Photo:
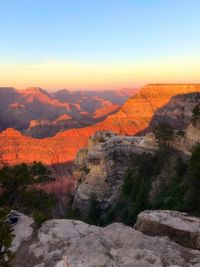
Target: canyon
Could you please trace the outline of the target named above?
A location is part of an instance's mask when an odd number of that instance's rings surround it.
[[[146,85],[135,95],[127,100],[117,113],[108,116],[105,120],[88,127],[70,129],[58,133],[54,136],[40,139],[25,135],[13,128],[8,128],[0,133],[0,144],[1,158],[7,163],[12,165],[24,162],[29,163],[36,161],[41,161],[53,171],[55,181],[44,187],[46,191],[55,193],[61,199],[65,198],[67,192],[71,192],[76,185],[77,180],[72,173],[70,165],[74,160],[78,151],[87,146],[89,137],[99,130],[103,131],[107,130],[123,136],[118,141],[123,143],[123,139],[127,140],[127,146],[132,147],[131,139],[123,135],[142,135],[151,130],[152,126],[164,118],[170,121],[176,129],[184,129],[189,122],[194,106],[198,103],[199,99],[200,85],[170,85]],[[11,100],[13,102],[16,96],[16,92],[9,89],[9,96],[6,103]],[[64,98],[65,91],[61,91],[59,98]],[[58,102],[63,107],[67,103]],[[64,119],[70,119],[69,115],[65,115]],[[35,91],[41,92],[41,88]],[[26,96],[31,94],[26,92],[25,95]],[[51,100],[56,103],[58,100]],[[33,89],[28,89],[32,93]],[[60,118],[62,122],[62,114]],[[35,126],[35,122],[31,124]],[[126,148],[126,144],[123,146]]]
[[[78,182],[73,201],[73,209],[79,209],[82,215],[82,218],[86,218],[90,208],[90,199],[92,194],[95,194],[100,208],[102,212],[119,201],[121,193],[121,189],[125,175],[130,165],[133,165],[132,160],[135,155],[141,155],[145,153],[155,154],[158,149],[158,145],[155,137],[153,133],[148,133],[144,136],[129,136],[117,135],[111,132],[98,131],[92,136],[89,139],[87,147],[80,150],[77,154],[74,164],[74,175]],[[172,157],[176,159],[176,156],[187,155],[188,157],[191,153],[191,149],[200,142],[200,120],[197,120],[194,124],[190,121],[182,136],[177,135],[175,130],[173,140],[169,142],[171,147],[175,149]],[[150,190],[149,195],[151,196],[155,195],[155,191],[160,189],[160,182],[162,179],[167,180],[166,173],[163,173],[163,178],[160,173],[157,177],[151,178]],[[170,176],[170,168],[175,168],[170,161],[175,161],[168,157],[167,166],[163,165],[163,172],[166,172],[166,167],[168,170],[167,175]]]
[[[24,90],[21,90],[13,88],[0,88],[0,131],[10,127],[14,128],[27,135],[37,138],[41,138],[53,136],[60,131],[72,128],[78,128],[90,125],[105,119],[107,115],[114,113],[119,110],[120,107],[126,99],[134,94],[135,89],[112,91],[105,91],[101,92],[95,91],[69,91],[65,89],[55,92],[48,92],[38,87],[31,87]]]
[[[138,156],[149,159],[156,154],[159,149],[158,143],[152,131],[155,126],[164,119],[173,126],[173,139],[168,142],[173,152],[168,158],[162,158],[161,172],[153,170],[153,177],[148,166],[141,165],[143,169],[147,168],[148,189],[146,197],[150,203],[157,197],[160,189],[170,184],[170,178],[175,176],[177,158],[189,159],[194,146],[200,142],[200,120],[199,115],[194,119],[193,109],[200,106],[200,85],[147,85],[140,92],[125,102],[118,112],[109,116],[103,121],[88,127],[66,130],[48,138],[38,139],[25,135],[11,127],[0,133],[0,144],[1,158],[7,163],[12,165],[23,162],[41,161],[52,170],[56,180],[42,187],[48,192],[54,193],[60,198],[59,209],[63,210],[56,214],[64,214],[69,207],[66,203],[71,203],[71,211],[79,210],[82,220],[88,221],[88,215],[91,208],[91,195],[94,194],[103,219],[105,219],[110,208],[121,202],[123,211],[131,207],[131,199],[127,197],[128,202],[123,202],[121,191],[127,171],[139,170],[137,163],[133,164],[133,157]],[[10,250],[16,254],[12,261],[12,267],[46,267],[92,267],[96,266],[135,267],[143,266],[148,267],[154,266],[161,267],[179,267],[200,266],[200,219],[182,212],[165,210],[144,210],[137,213],[137,220],[130,217],[128,226],[122,223],[119,215],[122,210],[118,209],[114,222],[102,227],[80,221],[73,219],[57,219],[47,220],[39,227],[32,218],[16,211],[19,217],[18,222],[13,226],[14,236]],[[158,158],[153,158],[152,164],[157,164]],[[144,199],[142,194],[139,199],[141,206]],[[162,94],[157,98],[156,94],[161,90]],[[182,173],[181,178],[184,182],[184,177]]]
[[[173,125],[178,129],[183,129],[188,122],[193,108],[199,99],[200,85],[196,84],[184,85],[165,84],[167,85],[146,85],[135,95],[127,100],[117,113],[110,115],[104,120],[91,126],[87,127],[66,130],[58,133],[52,137],[40,139],[36,139],[22,134],[18,131],[10,128],[0,133],[0,148],[5,161],[11,164],[16,164],[22,162],[29,162],[41,160],[44,164],[49,165],[64,164],[73,161],[79,149],[87,145],[88,139],[92,134],[99,130],[110,130],[118,134],[129,135],[135,135],[146,130],[153,119],[157,121],[168,116],[170,120],[173,120]],[[171,99],[176,96],[175,103],[171,109],[170,104],[172,100],[173,104],[175,99]],[[158,115],[154,116],[157,112]]]

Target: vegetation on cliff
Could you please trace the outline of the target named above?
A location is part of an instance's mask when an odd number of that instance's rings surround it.
[[[50,171],[43,165],[39,162],[35,162],[30,165],[25,164],[25,163],[13,166],[9,166],[5,165],[0,171],[0,186],[2,191],[0,195],[0,205],[8,207],[10,209],[16,209],[23,212],[28,214],[32,214],[37,223],[39,224],[46,219],[49,218],[50,210],[55,203],[55,201],[52,196],[48,194],[39,188],[39,184],[42,184],[48,182],[52,179]]]
[[[120,201],[114,206],[110,208],[104,218],[103,223],[107,224],[114,221],[121,221],[129,225],[133,225],[138,214],[145,209],[165,209],[183,211],[200,217],[200,143],[193,150],[191,156],[188,158],[183,158],[177,151],[173,150],[169,147],[162,147],[153,155],[146,153],[134,156],[131,164],[128,169],[124,178]]]
[[[7,216],[9,212],[9,210],[7,209],[0,208],[0,266],[5,267],[9,267],[10,265],[10,261],[12,260],[13,256],[12,252],[9,250],[12,240],[13,236],[11,227],[7,221]]]
[[[169,140],[170,142],[173,138],[173,130],[170,124],[164,121],[159,123],[158,123],[154,129],[153,132],[158,142],[158,145],[166,145]]]
[[[10,218],[10,211],[15,209],[24,213],[31,215],[34,219],[38,227],[42,222],[51,217],[51,209],[55,204],[56,202],[54,198],[39,188],[39,184],[45,183],[52,180],[51,173],[42,163],[38,162],[34,162],[30,165],[25,164],[25,163],[13,166],[8,166],[4,164],[0,171],[0,189],[1,187],[0,199],[0,266],[6,267],[10,267],[10,262],[14,255],[13,255],[9,249],[12,241],[13,236],[9,218]]]
[[[192,112],[192,116],[191,120],[193,125],[195,126],[197,122],[200,118],[200,104],[197,104],[194,108]]]

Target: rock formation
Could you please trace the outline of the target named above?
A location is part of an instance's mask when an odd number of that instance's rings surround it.
[[[180,100],[178,95],[200,92],[200,85],[195,85],[167,84],[153,85],[145,85],[136,95],[128,99],[119,111],[115,114],[109,117],[104,121],[100,124],[109,125],[112,131],[120,132],[124,134],[135,134],[140,132],[147,128],[153,117],[156,112],[161,108],[165,106],[166,110],[162,116],[167,113],[171,114],[173,119],[174,114],[169,110],[167,105],[171,101],[175,100],[171,98],[177,95],[176,102],[176,106],[180,114],[179,117],[179,122],[176,126],[178,127],[181,120],[185,113],[185,109],[183,107],[187,102],[188,98],[186,97],[180,96]],[[190,113],[190,117],[193,108],[196,104],[199,98],[195,98],[196,94],[189,100],[189,105],[187,105],[187,113]],[[179,101],[182,102],[178,105],[177,105]],[[180,105],[180,108],[177,107]]]
[[[184,140],[186,144],[186,145],[189,150],[192,149],[195,144],[200,142],[200,118],[190,123],[185,132],[185,136]]]
[[[13,232],[14,238],[12,242],[10,250],[13,252],[17,252],[23,242],[25,242],[29,241],[32,237],[34,229],[34,221],[32,218],[25,215],[16,211],[14,211],[17,216],[18,214],[19,220],[19,222],[15,224],[15,225],[13,228]]]
[[[29,267],[103,267],[109,267],[113,266],[118,267],[167,267],[187,267],[191,266],[200,267],[200,253],[198,243],[193,244],[193,249],[190,248],[190,244],[185,239],[192,233],[192,238],[198,240],[200,229],[199,219],[193,217],[189,217],[184,214],[173,212],[148,211],[141,214],[136,225],[139,231],[119,223],[115,223],[103,228],[86,224],[80,221],[70,220],[54,220],[46,221],[38,231],[32,231],[32,237],[24,235],[24,239],[19,239],[22,229],[18,226],[21,230],[15,231],[16,235],[13,242],[17,239],[21,241],[20,245],[17,250],[14,259],[12,263],[12,267],[20,267],[24,266]],[[139,229],[143,230],[142,225],[148,225],[155,230],[154,220],[157,224],[156,232],[152,235],[150,227],[145,235]],[[175,242],[171,239],[171,233],[177,233],[179,243]],[[26,227],[24,220],[18,222],[26,229],[30,227],[30,222],[28,219]],[[163,232],[163,228],[170,230]],[[184,236],[179,234],[184,231]]]
[[[99,93],[97,92],[88,92],[82,91],[82,92],[62,90],[55,93],[51,93],[36,87],[32,87],[25,90],[19,90],[12,88],[0,88],[0,131],[10,127],[19,130],[27,135],[37,138],[42,138],[52,136],[62,130],[87,126],[98,122],[104,119],[109,115],[118,111],[120,106],[128,97],[134,95],[134,90],[123,94],[121,91],[107,91]],[[70,116],[72,119],[60,122],[59,118],[65,116]]]
[[[140,154],[145,151],[153,152],[155,148],[154,144],[151,145],[144,142],[142,137],[130,136],[119,136],[110,132],[99,131],[88,139],[88,147],[80,150],[78,153],[74,163],[74,175],[79,182],[78,183],[73,202],[73,208],[79,208],[83,215],[88,213],[89,205],[89,200],[92,193],[95,194],[100,204],[102,209],[106,209],[108,205],[114,204],[119,196],[120,188],[122,184],[125,172],[128,167],[133,154]]]
[[[93,119],[97,120],[99,121],[103,119],[101,118],[105,119],[107,116],[108,115],[116,113],[120,108],[120,106],[118,105],[107,105],[109,106],[104,106],[100,108],[96,109],[95,113],[94,111]]]
[[[45,164],[49,166],[69,163],[73,159],[72,155],[75,155],[78,150],[83,147],[87,144],[87,139],[91,134],[92,132],[77,131],[71,130],[68,132],[67,136],[63,133],[58,133],[55,137],[40,139],[35,139],[31,137],[22,135],[20,132],[11,128],[9,128],[4,131],[0,133],[0,150],[5,161],[11,164],[16,164],[24,162],[29,163],[35,161],[41,161]]]
[[[195,217],[187,216],[187,214],[175,211],[155,211],[149,210],[151,211],[145,211],[139,214],[137,221],[134,228],[148,235],[155,236],[167,236],[171,239],[183,246],[189,247],[191,248],[200,250],[200,219]]]
[[[198,92],[193,92],[195,93],[179,94],[173,97],[172,98],[167,104],[160,108],[156,110],[149,125],[148,130],[152,130],[159,122],[164,120],[167,122],[175,129],[183,130],[187,127],[190,121],[192,115],[192,111],[194,107],[195,107],[197,103],[200,103],[200,93]]]
[[[190,154],[192,150],[197,143],[200,143],[200,117],[194,119],[193,116],[190,119],[190,121],[185,130],[180,132],[178,131],[172,144],[175,148],[182,151],[186,154]]]
[[[112,132],[98,131],[89,140],[87,148],[81,149],[77,154],[77,156],[74,162],[74,175],[79,182],[76,189],[73,202],[73,208],[79,208],[83,217],[88,213],[90,202],[90,198],[92,194],[95,194],[102,210],[102,211],[111,206],[119,199],[121,186],[127,169],[134,154],[140,154],[144,152],[154,153],[158,147],[153,133],[147,133],[144,137],[134,136],[126,136],[113,134]],[[195,123],[191,121],[181,137],[175,130],[174,134],[174,138],[169,144],[178,151],[173,156],[174,158],[178,157],[180,153],[183,154],[190,155],[192,149],[196,144],[200,142],[200,121],[198,118]],[[160,176],[152,178],[152,188],[149,195],[153,197],[159,189],[160,180],[165,179],[167,182],[167,177],[161,179]],[[169,168],[171,162],[168,162],[168,166],[163,165],[163,176],[166,171],[165,168]],[[168,157],[168,160],[172,160],[171,170],[174,168],[174,159]]]
[[[21,135],[15,131],[16,137],[12,133],[12,136],[7,134],[7,131],[1,133],[0,138],[0,147],[4,154],[7,161],[13,164],[24,161],[27,162],[40,159],[46,164],[50,165],[73,161],[79,149],[87,145],[88,138],[98,130],[111,130],[119,134],[128,134],[133,135],[146,129],[151,121],[155,111],[167,104],[174,95],[193,92],[200,92],[200,85],[146,85],[139,93],[128,100],[116,114],[108,116],[105,120],[92,126],[76,129],[72,129],[64,131],[50,138],[44,138],[43,141]],[[196,103],[195,97],[193,102],[190,100],[187,113],[191,113]],[[183,119],[185,112],[183,112],[179,117],[179,122]],[[181,106],[186,105],[181,96]]]
[[[72,129],[61,132],[50,138],[38,139],[23,135],[19,131],[12,129],[8,129],[0,133],[0,150],[2,158],[9,164],[17,164],[23,162],[29,163],[33,161],[41,161],[48,166],[51,166],[55,172],[56,179],[56,183],[51,183],[45,187],[47,191],[53,191],[57,194],[65,194],[64,187],[67,190],[74,187],[75,180],[72,179],[68,169],[68,164],[73,161],[78,151],[82,148],[87,146],[88,138],[98,130],[112,130],[119,134],[123,133],[135,134],[145,129],[150,121],[152,120],[153,112],[170,101],[171,97],[175,94],[182,94],[186,92],[199,91],[200,85],[147,85],[137,95],[129,99],[115,115],[111,115],[103,121],[92,126],[78,129]],[[169,118],[172,112],[172,119],[178,113],[176,120],[177,125],[179,125],[178,121],[182,121],[185,115],[189,116],[198,99],[193,94],[188,97],[181,96],[180,105],[177,104],[178,96],[176,99],[176,105],[178,108],[174,114],[172,108],[165,112],[163,110],[160,116],[167,113]],[[118,148],[111,142],[100,154],[103,159],[100,166],[94,167],[100,171],[102,166],[103,171],[109,173],[110,166],[105,166],[106,159],[106,154],[109,149],[117,152]],[[121,153],[128,158],[132,152],[127,149],[126,141],[131,147],[131,137],[124,137],[119,138],[122,145],[119,149],[124,146]],[[151,134],[140,140],[140,146],[148,149],[155,145]],[[37,90],[30,89],[25,95],[31,102],[30,95],[37,95],[39,90],[39,94],[46,94],[39,89]],[[197,130],[191,127],[190,132],[185,134],[190,144],[189,138],[194,140],[194,135],[198,137],[198,133],[191,133]],[[17,97],[14,89],[10,89],[10,94],[12,94],[12,100]],[[63,116],[61,114],[55,123],[63,123]],[[121,172],[123,173],[126,165],[122,165]],[[176,145],[183,149],[180,142]],[[107,189],[106,181],[103,186]],[[113,176],[114,168],[110,175]],[[50,96],[44,96],[44,100]],[[134,139],[134,143],[138,139],[139,137]],[[106,173],[101,176],[106,177]],[[0,90],[1,94],[4,92]],[[118,139],[118,137],[113,138]]]

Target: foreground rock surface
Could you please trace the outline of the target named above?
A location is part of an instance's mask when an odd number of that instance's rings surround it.
[[[137,230],[119,223],[115,223],[103,228],[86,224],[86,223],[79,221],[61,219],[59,220],[52,220],[45,222],[39,230],[37,234],[33,235],[31,240],[22,243],[11,266],[18,267],[24,266],[29,267],[105,267],[160,267],[172,266],[181,267],[200,266],[200,251],[185,247],[171,240],[165,236],[149,236]],[[170,222],[175,229],[188,219],[188,228],[193,228],[195,219],[181,214],[178,218],[176,213],[167,211],[162,213],[158,211],[152,211],[147,213],[151,219],[151,212],[154,218],[156,213],[162,223],[165,224],[166,213]],[[199,224],[195,222],[196,230],[200,230]],[[157,228],[162,230],[161,225]],[[143,212],[138,218],[142,216]],[[191,225],[189,222],[191,219]]]
[[[155,211],[149,210],[151,211],[145,211],[139,214],[135,228],[136,229],[148,235],[155,236],[167,236],[171,239],[180,244],[187,247],[198,249],[200,250],[200,219],[195,217],[187,216],[187,214],[175,211]]]
[[[19,218],[19,219],[18,223],[13,227],[13,229],[14,238],[11,245],[11,250],[14,252],[16,252],[19,248],[23,242],[29,241],[31,238],[33,233],[34,221],[33,219],[21,213],[15,211],[15,215],[16,213]]]

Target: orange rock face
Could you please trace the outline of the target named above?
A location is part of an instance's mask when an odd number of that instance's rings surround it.
[[[22,135],[20,132],[13,129],[7,129],[0,134],[0,150],[3,156],[4,160],[10,164],[15,164],[25,162],[29,163],[35,161],[41,161],[47,165],[62,164],[72,160],[72,156],[80,147],[84,146],[87,142],[88,132],[86,136],[82,135],[78,131],[74,130],[67,131],[67,135],[59,134],[56,136],[51,138],[37,139]]]
[[[118,105],[107,105],[109,106],[104,106],[100,108],[96,109],[96,110],[93,117],[95,119],[100,119],[104,117],[104,119],[107,115],[112,114],[119,110],[120,108],[120,106]]]
[[[132,97],[128,99],[125,103],[121,108],[118,113],[108,117],[103,123],[111,126],[113,131],[120,132],[131,135],[135,134],[145,129],[149,124],[156,110],[162,107],[168,103],[172,97],[176,95],[189,93],[194,92],[200,92],[200,84],[187,84],[189,85],[181,84],[161,84],[157,85],[151,84],[153,85],[147,85],[142,88],[139,93]]]
[[[2,153],[5,160],[10,164],[14,164],[22,162],[42,161],[46,165],[63,164],[74,160],[76,154],[79,149],[87,145],[88,137],[98,130],[111,130],[117,133],[133,135],[145,129],[149,124],[155,111],[168,103],[172,97],[178,94],[183,94],[193,92],[200,92],[200,85],[165,85],[150,85],[144,86],[138,94],[128,99],[122,107],[116,114],[108,116],[104,121],[92,126],[79,129],[72,129],[59,133],[53,137],[41,139],[35,139],[21,134],[17,131],[12,129],[8,129],[0,134],[0,150]]]

